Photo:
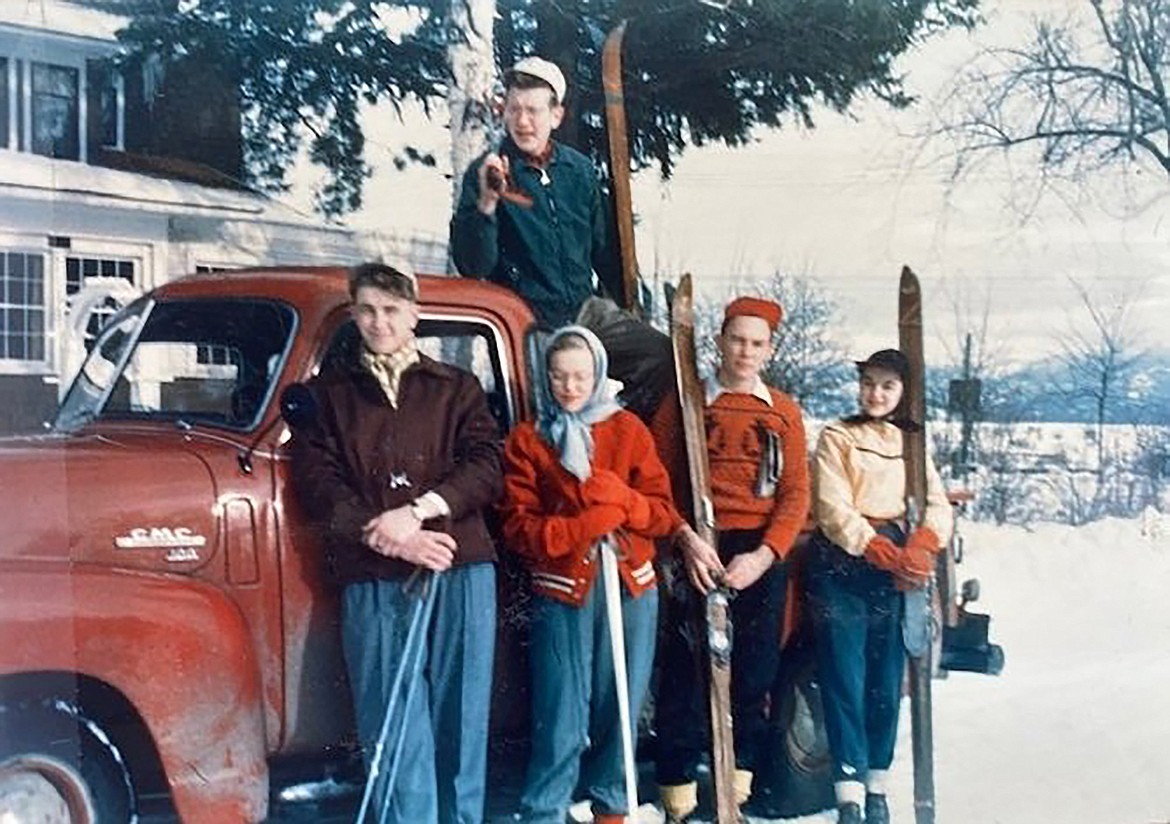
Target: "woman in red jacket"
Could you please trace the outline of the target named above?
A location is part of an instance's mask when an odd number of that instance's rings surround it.
[[[624,780],[621,733],[603,587],[600,582],[599,544],[609,539],[615,546],[623,589],[622,610],[632,724],[636,721],[648,688],[654,655],[658,600],[654,567],[654,538],[674,533],[684,525],[672,504],[669,479],[644,424],[615,401],[613,384],[606,379],[607,355],[596,335],[582,327],[568,326],[553,334],[538,383],[543,402],[538,424],[522,423],[510,435],[505,446],[505,484],[504,533],[507,546],[522,555],[532,572],[534,596],[531,651],[533,686],[532,754],[517,818],[533,824],[562,824],[579,778],[593,805],[595,822],[622,822],[628,809]]]

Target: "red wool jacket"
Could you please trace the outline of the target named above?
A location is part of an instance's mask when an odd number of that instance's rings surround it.
[[[525,558],[533,574],[535,591],[572,605],[582,604],[598,574],[599,563],[593,548],[596,540],[611,532],[617,541],[620,575],[629,591],[636,596],[655,586],[653,538],[670,535],[684,523],[671,500],[670,480],[655,450],[649,431],[634,414],[623,410],[592,427],[593,449],[591,477],[583,483],[561,466],[558,455],[531,423],[520,424],[509,434],[505,447],[505,499],[503,517],[505,545]]]

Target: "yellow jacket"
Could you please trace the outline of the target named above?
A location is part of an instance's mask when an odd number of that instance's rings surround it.
[[[825,426],[819,437],[814,458],[814,514],[818,526],[831,541],[853,555],[861,556],[876,531],[867,519],[892,520],[905,516],[905,475],[903,459],[902,430],[890,423],[882,421],[855,423],[836,421]],[[927,501],[924,521],[946,545],[953,527],[953,516],[941,478],[929,454],[927,460]]]

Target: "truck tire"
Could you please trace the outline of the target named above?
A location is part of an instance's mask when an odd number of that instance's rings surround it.
[[[787,818],[810,815],[835,807],[832,777],[832,765],[824,729],[820,689],[815,677],[815,668],[810,649],[797,644],[795,649],[787,649],[772,695],[773,706],[771,731],[754,782],[753,793],[746,809],[750,814],[767,818]]]
[[[61,699],[39,699],[0,705],[0,819],[5,811],[12,812],[16,820],[62,820],[59,813],[48,818],[33,818],[37,813],[65,809],[69,824],[126,824],[138,821],[135,791],[128,765],[109,734],[97,721],[88,717],[72,702]]]

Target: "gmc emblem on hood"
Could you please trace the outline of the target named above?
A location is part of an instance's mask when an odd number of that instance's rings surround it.
[[[132,528],[127,535],[119,536],[114,539],[115,546],[120,549],[188,548],[205,546],[206,538],[186,527],[151,527],[149,528]]]

